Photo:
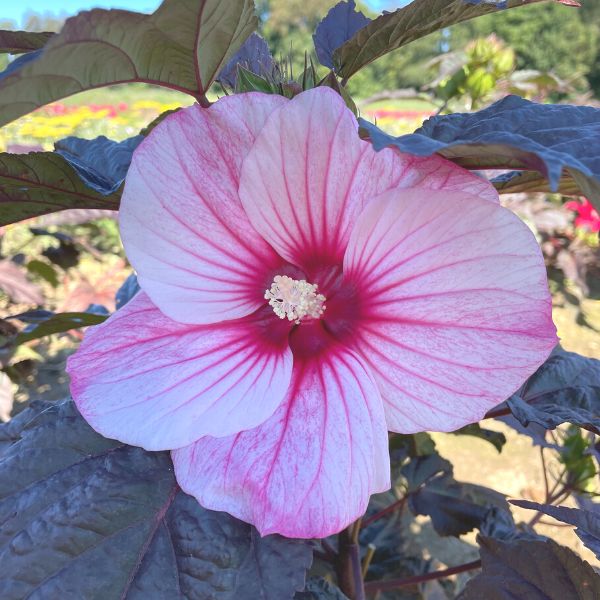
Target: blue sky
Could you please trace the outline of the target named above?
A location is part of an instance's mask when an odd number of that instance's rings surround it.
[[[53,14],[61,14],[64,12],[68,14],[74,14],[80,11],[94,7],[109,8],[121,8],[143,12],[151,12],[160,4],[160,0],[16,0],[5,0],[0,3],[0,19],[10,19],[15,21],[20,24],[23,15],[29,11],[33,11],[39,13],[49,12]]]
[[[151,12],[160,4],[160,0],[15,0],[0,1],[0,20],[6,19],[15,20],[19,25],[24,14],[29,11],[41,13],[49,12],[55,14],[60,14],[64,12],[68,14],[74,14],[82,10],[95,7],[110,8],[120,8],[144,12]],[[388,8],[390,4],[399,6],[407,2],[400,0],[396,2],[391,2],[384,0],[366,0],[375,10],[380,10],[385,4]]]

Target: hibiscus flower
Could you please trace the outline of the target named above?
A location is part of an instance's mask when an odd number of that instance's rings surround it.
[[[262,534],[277,533],[293,537],[323,537],[341,530],[365,512],[370,495],[391,487],[387,431],[407,433],[429,430],[450,431],[475,421],[517,389],[544,360],[556,343],[543,259],[533,235],[517,217],[499,205],[496,192],[486,181],[439,157],[421,159],[389,149],[376,153],[368,142],[358,139],[356,119],[334,91],[321,87],[289,99],[252,92],[223,98],[206,110],[195,105],[167,117],[135,151],[123,194],[119,224],[126,253],[138,274],[141,292],[103,324],[90,330],[69,364],[73,396],[83,416],[100,434],[151,450],[171,449],[177,482],[206,508],[225,511],[256,526]]]
[[[595,209],[591,202],[586,198],[582,198],[581,202],[577,201],[568,201],[564,206],[569,210],[576,212],[577,216],[574,221],[576,227],[586,230],[592,233],[600,232],[600,214]]]

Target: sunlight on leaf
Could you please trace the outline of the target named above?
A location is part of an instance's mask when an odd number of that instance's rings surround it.
[[[35,59],[21,65],[4,78],[0,73],[0,125],[3,125],[48,103],[82,91],[119,83],[142,82],[165,86],[200,98],[211,85],[220,69],[257,26],[252,0],[165,0],[153,14],[149,15],[127,11],[95,9],[83,12],[67,20],[61,32],[51,38],[41,53]]]

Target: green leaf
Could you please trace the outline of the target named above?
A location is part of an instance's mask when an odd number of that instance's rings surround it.
[[[552,190],[549,182],[542,174],[536,171],[512,171],[494,178],[491,182],[500,194],[513,193],[543,192],[548,193],[552,192],[567,195],[580,195],[579,188],[572,177],[567,175],[560,178],[558,182],[558,186],[556,190]]]
[[[353,113],[356,117],[358,114],[358,110],[352,98],[345,87],[341,85],[333,71],[330,71],[318,84],[318,86],[322,86],[329,87],[336,91],[343,99],[346,105]]]
[[[103,315],[84,312],[68,312],[55,314],[39,324],[33,329],[29,331],[19,333],[15,339],[15,346],[32,340],[41,338],[51,334],[62,333],[83,327],[100,324],[107,318],[107,315]]]
[[[165,86],[200,98],[210,86],[221,68],[257,26],[257,21],[252,0],[165,0],[153,14],[148,15],[121,10],[107,10],[97,9],[83,12],[67,20],[61,32],[50,39],[39,56],[0,78],[0,125],[3,125],[48,103],[85,90],[121,83],[142,82]]]
[[[511,8],[533,3],[541,0],[507,0],[507,2],[495,2],[487,0],[415,0],[409,4],[393,12],[384,14],[370,22],[334,52],[333,57],[337,73],[346,80],[358,71],[378,58],[415,40],[439,30],[470,19],[507,8]],[[575,5],[569,0],[563,0],[563,4]]]
[[[242,66],[243,65],[237,64],[236,92],[240,93],[247,92],[251,92],[255,91],[270,94],[274,93],[274,90],[269,81],[263,77],[252,72]]]
[[[176,108],[165,111],[160,114],[152,121],[142,129],[140,131],[140,135],[145,137],[159,124],[169,115],[178,112],[182,108]]]
[[[0,30],[0,53],[4,53],[19,54],[37,50],[43,47],[46,43],[55,33],[48,32],[12,31],[6,30]]]
[[[506,438],[503,433],[488,429],[484,429],[479,424],[475,423],[466,426],[452,433],[456,435],[467,435],[477,437],[491,443],[496,449],[500,453],[506,442]]]
[[[0,596],[4,600],[34,599],[164,600],[289,600],[304,587],[305,570],[311,565],[311,545],[303,540],[293,540],[274,535],[261,537],[254,528],[222,512],[207,511],[178,487],[168,452],[149,452],[103,438],[88,426],[71,401],[59,403],[37,403],[0,428],[0,452],[0,562],[2,569]]]
[[[57,287],[59,283],[57,274],[55,269],[49,264],[45,262],[35,259],[31,260],[27,263],[27,270],[31,273],[37,275],[48,282],[54,287]]]
[[[117,210],[119,206],[120,192],[104,195],[86,186],[75,170],[66,159],[56,153],[44,152],[19,155],[0,153],[0,226],[33,217],[65,209],[77,208],[90,209],[108,209]]]

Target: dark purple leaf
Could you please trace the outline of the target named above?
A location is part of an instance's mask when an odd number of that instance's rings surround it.
[[[12,31],[13,30],[0,30],[0,53],[7,53],[16,54],[25,53],[41,49],[54,34],[51,32]]]
[[[473,423],[451,433],[458,435],[466,435],[476,437],[486,441],[493,445],[499,453],[501,452],[503,447],[506,443],[506,438],[503,433],[488,429],[483,428],[477,423]]]
[[[470,581],[456,600],[595,600],[600,597],[600,578],[591,566],[567,548],[560,546],[551,540],[525,540],[503,541],[491,538],[479,537],[480,551],[482,563],[482,572]]]
[[[527,509],[538,511],[550,516],[562,522],[570,524],[576,527],[575,532],[587,548],[589,548],[600,560],[600,509],[596,512],[584,509],[578,509],[561,506],[546,505],[524,500],[510,500],[511,504]]]
[[[261,36],[256,33],[252,33],[247,39],[242,46],[220,72],[217,79],[221,84],[225,84],[234,89],[236,88],[237,74],[238,64],[255,75],[271,74],[274,67],[274,61],[267,43]]]
[[[88,306],[84,312],[87,313],[107,317],[110,315],[110,311],[104,306],[100,304],[93,303]]]
[[[313,37],[317,57],[321,64],[332,69],[334,68],[333,53],[348,40],[359,30],[366,26],[371,20],[361,12],[356,10],[355,1],[350,0],[340,2],[333,7],[318,25]]]
[[[274,535],[262,537],[250,526],[224,513],[205,510],[177,486],[168,452],[149,452],[106,439],[94,432],[80,416],[71,401],[28,408],[14,420],[18,423],[0,427],[0,441],[7,440],[0,463],[0,562],[2,569],[0,596],[3,600],[20,600],[24,598],[94,598],[130,600],[154,599],[291,600],[295,592],[304,588],[305,571],[311,565],[311,544]]]
[[[513,415],[525,426],[532,422],[540,425],[550,430],[565,422],[587,427],[600,434],[600,361],[559,349],[532,375],[520,391],[508,399],[507,403]]]
[[[67,270],[78,265],[80,252],[73,242],[60,240],[58,247],[52,247],[48,248],[42,252],[42,255],[49,259],[53,263],[61,267],[62,269]]]
[[[60,241],[69,242],[73,242],[73,237],[61,232],[51,232],[48,230],[36,227],[30,227],[29,230],[33,235],[40,236],[49,236],[54,238]]]
[[[517,539],[547,539],[537,534],[531,529],[526,526],[517,526],[514,521],[513,517],[509,510],[494,506],[489,509],[480,525],[480,534],[485,537],[490,537],[506,541]]]
[[[509,96],[476,113],[461,113],[432,117],[414,133],[397,137],[390,136],[361,118],[360,124],[377,150],[390,146],[415,155],[426,156],[438,153],[467,168],[480,169],[521,169],[538,171],[548,179],[552,190],[557,191],[562,174],[568,175],[581,191],[600,209],[600,148],[597,143],[600,133],[600,109],[586,106],[538,104],[516,96]]]
[[[497,506],[507,510],[507,504],[503,495],[490,489],[472,484],[457,482],[449,475],[437,476],[409,497],[409,506],[414,514],[426,515],[430,517],[434,528],[440,536],[459,536],[479,527],[492,506]]]
[[[341,591],[338,587],[323,579],[309,579],[306,586],[305,590],[296,594],[293,600],[350,600]]]
[[[409,492],[414,492],[437,476],[451,475],[453,471],[452,464],[441,456],[436,453],[424,456],[420,456],[412,457],[408,463],[401,468],[400,473],[406,480],[407,484],[407,488]]]
[[[437,454],[413,458],[401,470],[402,476],[406,479],[409,497],[409,505],[413,513],[430,516],[434,528],[439,535],[446,536],[450,535],[458,536],[479,527],[491,507],[495,506],[507,511],[508,506],[503,495],[481,486],[457,482],[452,478],[452,465]]]
[[[19,303],[42,304],[44,299],[41,288],[27,279],[26,275],[26,271],[18,266],[10,260],[0,260],[0,289],[14,301]]]
[[[35,310],[28,311],[7,317],[7,319],[16,319],[22,322],[30,324],[35,324],[40,323],[46,321],[55,314],[54,312],[42,309],[37,309]]]
[[[76,171],[87,186],[104,195],[110,195],[117,191],[124,180],[131,161],[133,152],[144,138],[138,135],[120,142],[116,142],[103,136],[90,140],[73,137],[68,137],[59,141],[55,145],[56,152],[67,160]]]
[[[134,274],[130,274],[116,293],[115,302],[116,308],[117,310],[121,308],[132,299],[135,294],[141,289],[138,283],[137,276]]]
[[[548,448],[559,451],[560,446],[547,441],[545,436],[547,429],[543,426],[537,423],[532,422],[525,426],[520,423],[514,416],[510,415],[499,417],[496,418],[498,420],[509,426],[519,433],[523,435],[527,436],[531,439],[533,444],[544,448]],[[503,406],[507,406],[504,403]]]

